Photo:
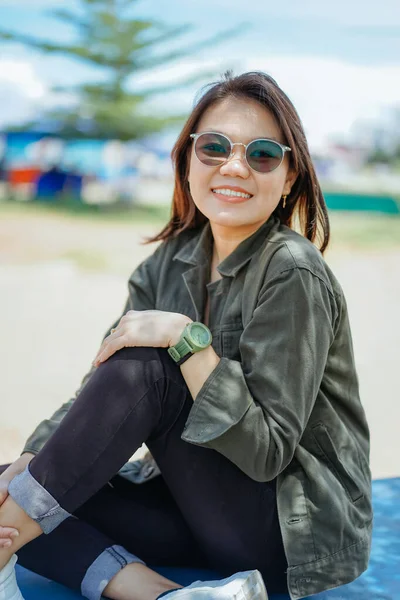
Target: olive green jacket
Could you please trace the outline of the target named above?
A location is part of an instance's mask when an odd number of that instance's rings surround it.
[[[129,297],[124,311],[154,309],[181,313],[201,322],[204,315],[207,290],[210,298],[210,326],[213,336],[213,346],[221,360],[204,384],[195,400],[182,434],[185,441],[214,449],[223,454],[251,478],[261,482],[277,479],[277,499],[279,519],[288,563],[288,587],[292,599],[301,598],[352,581],[367,568],[370,551],[372,518],[369,458],[369,433],[364,411],[360,402],[347,309],[342,290],[320,253],[308,240],[281,224],[273,216],[251,236],[242,242],[217,268],[223,279],[209,283],[212,251],[212,232],[209,224],[181,234],[176,238],[160,244],[152,255],[135,270],[129,281]],[[36,453],[55,430],[72,403],[73,398],[39,426],[29,439],[24,450]],[[121,471],[139,482],[158,472],[150,462],[150,469],[134,465]],[[83,380],[84,386],[94,369]]]

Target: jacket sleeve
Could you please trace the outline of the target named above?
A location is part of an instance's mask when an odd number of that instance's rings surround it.
[[[273,480],[290,462],[299,443],[317,397],[327,360],[329,348],[333,340],[337,312],[335,298],[325,282],[305,268],[292,267],[282,272],[263,285],[252,318],[242,333],[239,345],[241,356],[241,362],[223,357],[203,385],[193,404],[182,436],[183,440],[215,449],[229,459],[256,482]]]
[[[161,250],[159,246],[153,254],[142,262],[134,271],[130,277],[128,283],[128,297],[125,306],[121,315],[109,328],[105,334],[103,340],[108,336],[112,328],[117,326],[122,316],[130,310],[147,310],[154,309],[155,305],[155,296],[156,292],[155,287],[157,263]],[[93,374],[97,367],[92,366],[88,373],[84,376],[80,386],[73,397],[65,403],[48,419],[41,422],[27,440],[22,452],[30,452],[34,454],[38,453],[57,428],[61,421],[68,412],[71,406]]]

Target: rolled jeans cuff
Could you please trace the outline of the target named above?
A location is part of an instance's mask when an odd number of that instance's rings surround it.
[[[107,585],[116,574],[128,564],[135,562],[145,564],[144,562],[121,546],[114,545],[105,549],[91,565],[88,569],[82,581],[81,588],[81,595],[91,600],[100,600],[103,592]]]
[[[54,530],[60,523],[72,515],[63,509],[56,500],[31,474],[27,465],[23,472],[13,478],[9,485],[8,491],[10,495],[14,500],[32,519],[38,523],[44,533],[47,534]]]

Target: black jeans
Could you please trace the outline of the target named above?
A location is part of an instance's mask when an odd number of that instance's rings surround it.
[[[18,552],[20,564],[36,572],[78,590],[88,569],[105,550],[116,545],[122,546],[149,565],[207,567],[226,575],[242,570],[260,569],[269,592],[286,592],[286,562],[277,514],[275,481],[262,483],[252,480],[224,456],[213,450],[182,441],[181,435],[193,401],[179,367],[172,360],[164,348],[123,348],[100,366],[83,389],[57,430],[31,462],[28,470],[34,479],[53,496],[63,509],[74,516],[67,518],[53,531],[32,541]],[[163,475],[141,485],[131,483],[115,474],[143,442],[147,444]]]

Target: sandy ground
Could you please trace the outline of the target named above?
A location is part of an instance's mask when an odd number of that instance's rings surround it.
[[[97,224],[53,218],[24,218],[3,217],[0,226],[0,465],[17,457],[25,440],[39,421],[47,417],[73,394],[95,355],[104,332],[120,313],[126,299],[126,281],[131,271],[145,256],[153,251],[154,246],[140,246],[141,235],[156,232],[156,227]],[[400,437],[398,433],[400,418],[400,395],[398,385],[400,334],[400,250],[345,252],[339,248],[328,254],[328,260],[344,288],[349,306],[362,398],[370,424],[372,442],[371,461],[374,478],[400,475]],[[76,263],[78,259],[86,268],[79,268]]]

